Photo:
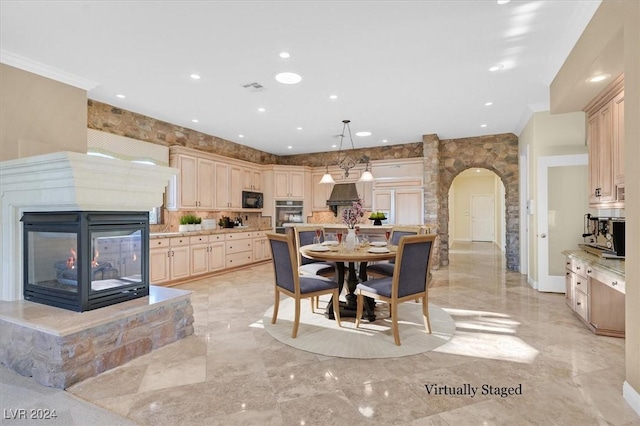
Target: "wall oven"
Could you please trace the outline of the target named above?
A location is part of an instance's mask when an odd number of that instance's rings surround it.
[[[303,206],[303,201],[291,200],[277,200],[275,203],[275,227],[276,233],[285,233],[285,229],[284,224],[287,223],[291,224],[304,223]]]

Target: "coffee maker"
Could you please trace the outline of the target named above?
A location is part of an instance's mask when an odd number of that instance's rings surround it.
[[[584,217],[584,232],[582,236],[584,240],[584,244],[579,245],[582,249],[605,258],[625,258],[625,217],[595,217],[588,213]]]

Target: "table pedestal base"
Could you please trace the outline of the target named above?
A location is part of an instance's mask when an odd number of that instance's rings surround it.
[[[346,295],[346,302],[340,302],[340,316],[355,318],[357,311],[357,297],[355,293],[357,284],[362,281],[366,281],[366,262],[360,262],[359,275],[356,274],[355,262],[349,262],[348,271],[347,287],[348,291]],[[375,300],[371,298],[365,297],[363,317],[370,322],[375,321],[376,317],[374,312]],[[336,266],[340,293],[342,292],[345,274],[345,266],[343,262],[336,262]],[[325,312],[325,317],[329,319],[335,319],[333,308],[333,299],[329,303]]]

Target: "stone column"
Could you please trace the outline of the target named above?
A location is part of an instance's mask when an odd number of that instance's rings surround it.
[[[439,233],[438,221],[438,217],[441,201],[438,196],[439,180],[439,150],[440,140],[435,133],[430,135],[423,135],[423,159],[424,163],[423,168],[424,196],[424,223],[430,227],[432,233]],[[443,263],[440,251],[442,235],[440,235],[434,248],[435,252],[433,256],[433,268],[436,269]]]

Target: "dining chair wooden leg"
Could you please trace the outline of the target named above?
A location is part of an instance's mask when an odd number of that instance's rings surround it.
[[[334,316],[336,321],[338,325],[338,327],[341,327],[340,309],[339,300],[339,293],[337,289],[336,289],[333,294],[332,301],[333,299]]]
[[[279,308],[279,304],[280,298],[279,292],[276,288],[275,293],[275,300],[274,305],[273,314],[271,322],[273,324],[277,323],[276,322],[277,317]]]
[[[428,308],[428,301],[426,296],[422,298],[422,307],[423,315],[425,326],[427,333],[431,334],[432,333]]]
[[[357,295],[357,307],[356,312],[355,327],[358,328],[360,324],[361,316],[362,318],[364,299],[364,297],[361,293]]]
[[[295,298],[295,311],[294,324],[292,334],[292,338],[296,338],[298,330],[300,317],[300,299]]]
[[[396,345],[399,346],[401,345],[399,336],[398,319],[397,310],[398,308],[396,303],[391,303],[392,321],[392,325],[394,340]]]
[[[311,312],[314,313],[315,313],[315,309],[313,308],[317,307],[317,298],[319,297],[311,297],[310,300],[311,308]]]

